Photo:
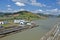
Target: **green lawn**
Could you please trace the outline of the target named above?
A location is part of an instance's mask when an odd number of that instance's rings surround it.
[[[5,27],[14,26],[19,26],[19,24],[15,24],[13,20],[8,20],[8,24],[0,24],[0,25]]]

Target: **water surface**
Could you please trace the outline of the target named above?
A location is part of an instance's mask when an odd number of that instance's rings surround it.
[[[35,20],[35,23],[39,25],[39,27],[34,27],[36,28],[31,29],[21,32],[11,35],[7,36],[3,38],[0,38],[0,40],[40,40],[40,38],[44,35],[52,28],[53,28],[53,24],[54,26],[55,24],[60,22],[60,18],[48,18],[50,19],[42,20]]]

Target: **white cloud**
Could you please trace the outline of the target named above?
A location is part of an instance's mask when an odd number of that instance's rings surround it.
[[[25,11],[25,9],[21,9],[18,11]]]
[[[26,10],[22,8],[18,10],[13,10],[13,12],[24,11]]]
[[[57,15],[60,14],[60,10],[56,8],[55,9],[47,10],[46,9],[45,13]]]
[[[60,5],[60,0],[56,0],[58,2],[56,3]]]
[[[46,5],[39,3],[30,3],[35,6],[46,7]]]
[[[27,3],[30,1],[28,0],[13,0],[11,1],[16,2]]]
[[[1,10],[0,8],[0,12],[12,12],[10,13],[22,11],[26,11],[26,9],[22,8],[17,10],[15,10],[10,7],[8,7],[7,10]],[[27,11],[28,11],[29,10],[27,10]]]
[[[14,3],[18,6],[25,6],[25,4],[20,2],[19,2]]]
[[[9,11],[10,11],[13,9],[11,8],[6,9]]]
[[[11,1],[16,2],[14,3],[18,6],[26,6],[26,3],[29,1],[27,0],[13,0]]]
[[[45,7],[46,7],[46,5],[38,2],[35,0],[31,0],[31,4],[36,6]]]
[[[13,9],[11,8],[6,8],[8,9],[4,11],[8,12],[13,12]]]
[[[40,9],[32,11],[34,13],[39,13],[50,14],[56,15],[60,14],[60,10],[56,8],[54,9],[47,10],[49,9],[45,10],[42,10]]]
[[[56,3],[60,5],[60,1],[59,1]]]
[[[42,11],[40,12],[44,11],[40,9],[37,11]]]
[[[12,0],[13,2],[17,2],[27,4],[35,6],[46,7],[46,5],[41,3],[37,2],[37,0]]]
[[[30,12],[37,13],[43,13],[43,10],[39,9],[38,10],[34,10]]]
[[[12,12],[13,10],[11,7],[13,6],[9,4],[7,6],[6,4],[7,10],[4,11],[8,12]]]
[[[12,10],[15,12],[21,11],[25,11],[26,10],[22,8],[18,10]]]
[[[60,4],[60,2],[57,3]]]
[[[11,7],[12,6],[8,4],[7,7]]]

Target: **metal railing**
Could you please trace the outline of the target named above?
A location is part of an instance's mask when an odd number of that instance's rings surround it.
[[[43,36],[40,40],[56,40],[54,39],[58,36],[59,32],[59,28],[58,25],[55,25],[48,33]]]

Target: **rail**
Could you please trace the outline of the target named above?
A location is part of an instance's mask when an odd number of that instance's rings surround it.
[[[55,40],[59,33],[59,29],[58,25],[57,25],[53,27],[48,33],[43,36],[40,40]]]

